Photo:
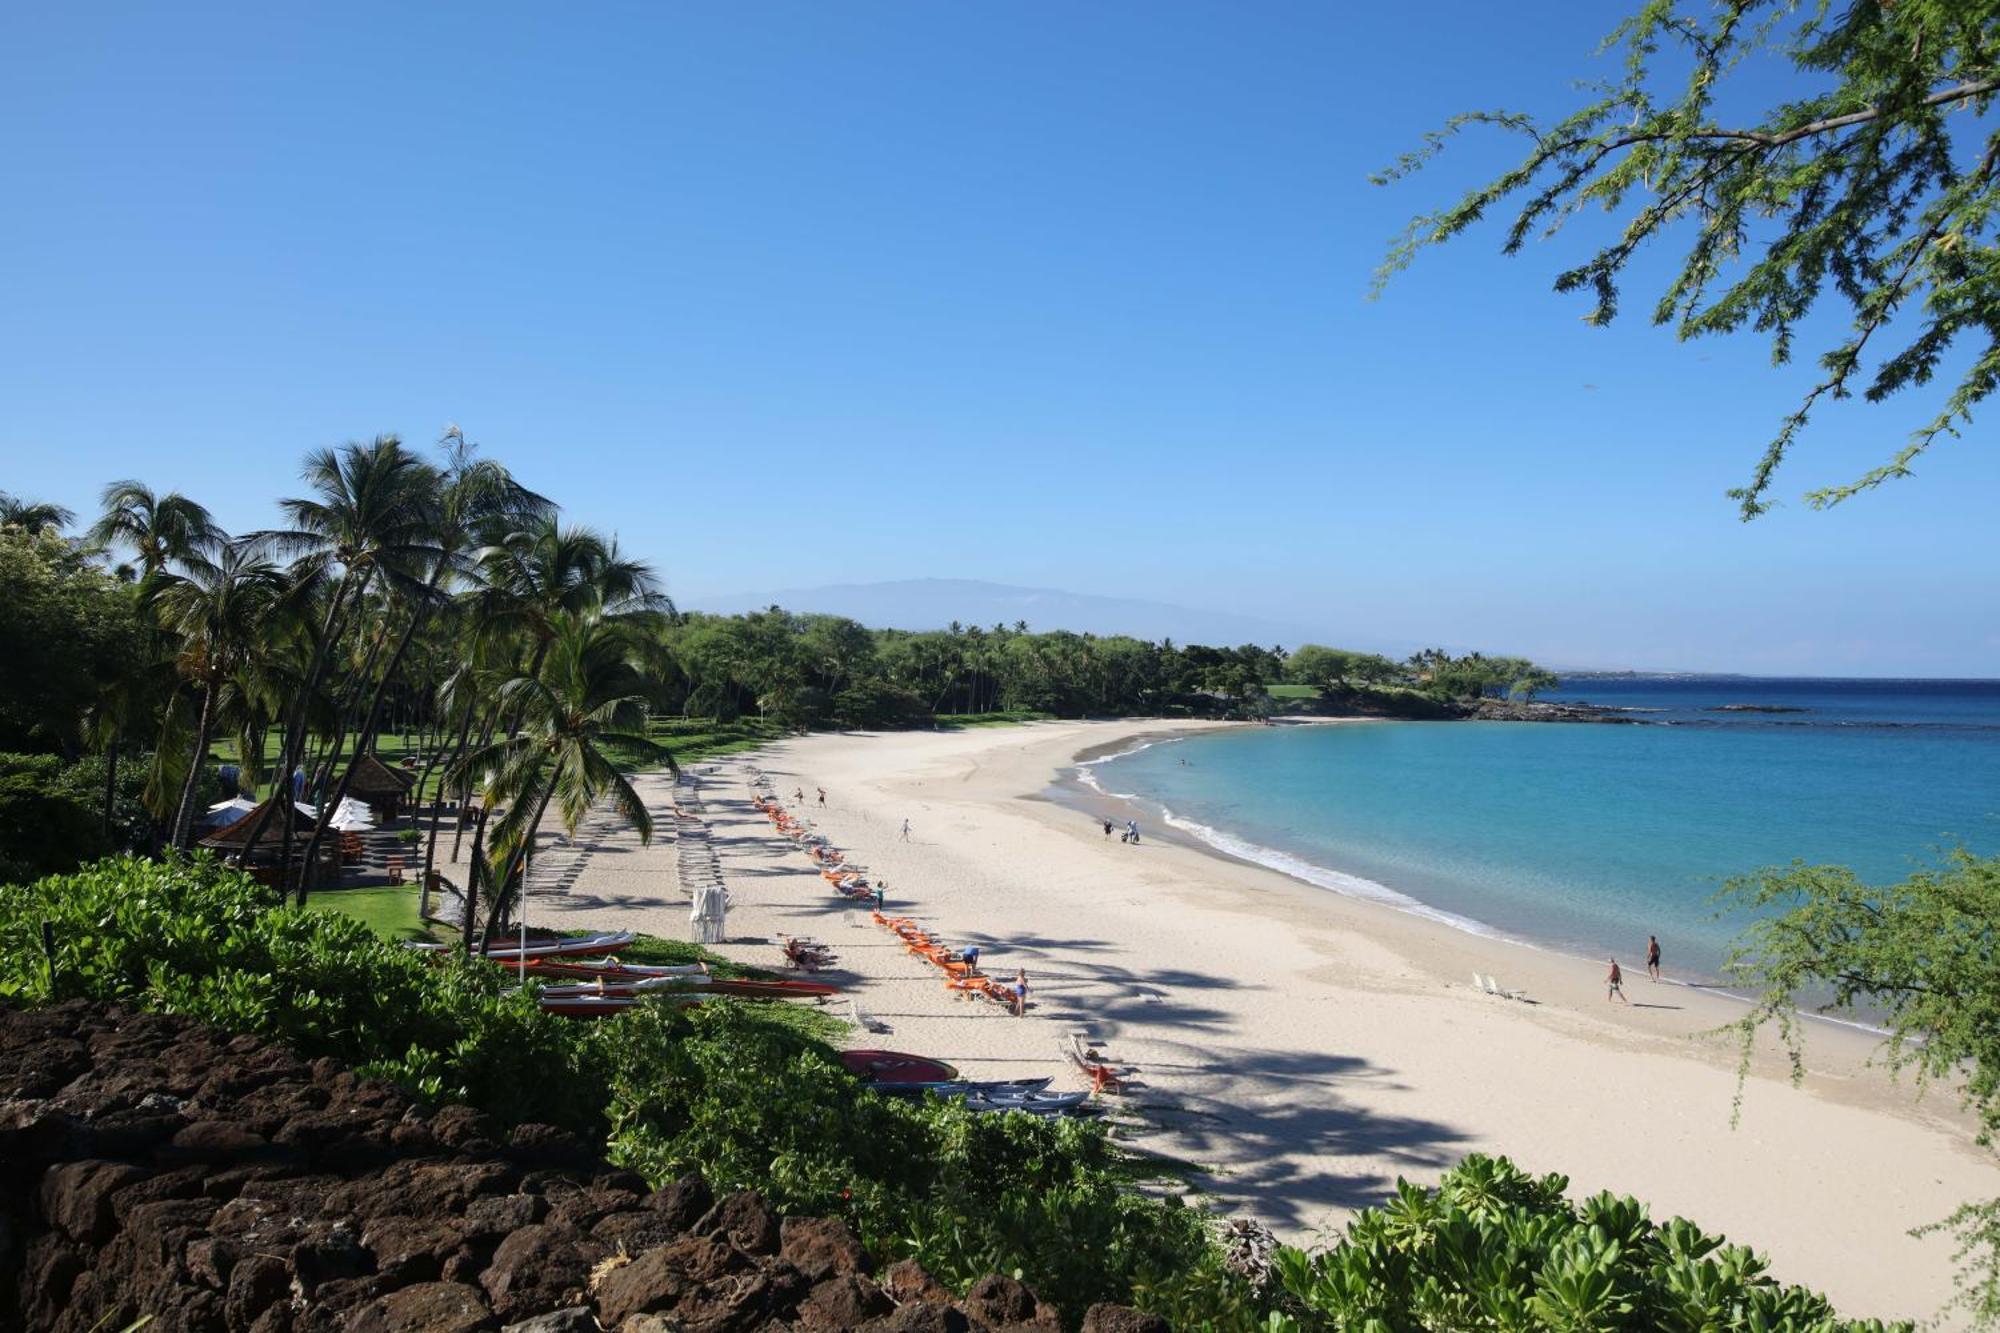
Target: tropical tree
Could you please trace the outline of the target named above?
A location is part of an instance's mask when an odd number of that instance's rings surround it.
[[[1979,1144],[1991,1149],[2000,1133],[2000,858],[1980,858],[1962,850],[1896,884],[1871,886],[1846,867],[1795,864],[1738,878],[1725,888],[1725,899],[1755,916],[1727,965],[1732,979],[1757,999],[1738,1024],[1745,1078],[1757,1033],[1774,1028],[1790,1054],[1795,1078],[1805,1074],[1803,1008],[1848,1016],[1887,1031],[1882,1053],[1889,1068],[1954,1091],[1976,1120]],[[1956,1231],[1968,1276],[1960,1291],[1963,1308],[1982,1326],[2000,1325],[2000,1199],[1969,1202],[1937,1226]]]
[[[309,711],[348,617],[364,605],[369,588],[378,578],[395,585],[416,582],[435,555],[435,469],[404,448],[396,436],[383,434],[370,443],[311,451],[302,472],[311,494],[279,502],[291,526],[254,535],[266,551],[291,558],[296,600],[307,603],[324,598],[324,607],[301,686],[295,695],[280,752],[278,782],[288,784],[303,759]],[[280,876],[290,867],[292,821],[284,822],[280,858]],[[302,901],[307,888],[301,875],[299,893]],[[253,843],[261,827],[250,832]],[[271,807],[259,819],[267,822]]]
[[[2000,91],[2000,0],[1907,0],[1836,5],[1775,0],[1647,0],[1606,42],[1623,51],[1622,69],[1586,87],[1583,103],[1553,122],[1499,110],[1459,115],[1376,180],[1382,184],[1416,172],[1460,132],[1482,126],[1525,138],[1528,150],[1518,164],[1442,209],[1416,217],[1382,269],[1384,281],[1422,250],[1461,235],[1491,213],[1511,209],[1502,250],[1511,255],[1585,211],[1610,213],[1624,222],[1607,242],[1556,277],[1556,291],[1588,293],[1592,324],[1612,321],[1630,260],[1651,241],[1673,240],[1683,247],[1680,264],[1653,301],[1650,318],[1686,339],[1750,329],[1770,337],[1774,362],[1789,362],[1799,333],[1822,300],[1846,307],[1850,327],[1819,355],[1820,375],[1779,425],[1744,486],[1731,492],[1746,519],[1764,512],[1777,469],[1819,405],[1859,393],[1873,404],[1946,373],[1958,383],[1890,459],[1847,483],[1810,491],[1808,504],[1826,507],[1912,470],[1912,465],[1939,437],[1955,435],[2000,384],[2000,248],[1992,233],[2000,201],[2000,130],[1988,116]],[[1733,113],[1755,99],[1769,108],[1759,115]]]
[[[0,527],[17,527],[34,534],[50,528],[60,530],[68,527],[75,521],[73,511],[53,503],[28,500],[0,490]]]
[[[170,827],[168,846],[185,848],[192,826],[194,802],[224,688],[270,628],[270,619],[285,586],[281,571],[247,542],[224,542],[213,560],[196,559],[185,562],[182,571],[162,574],[148,590],[148,601],[173,645],[180,673],[197,689],[199,698],[189,764]]]
[[[110,483],[101,494],[102,513],[86,534],[86,540],[99,550],[118,545],[129,547],[137,557],[141,580],[157,577],[176,562],[211,556],[225,539],[206,508],[178,492],[159,494],[141,482],[128,479]]]
[[[591,609],[550,620],[541,671],[517,674],[498,691],[503,704],[518,711],[522,720],[517,732],[467,756],[466,767],[479,776],[488,809],[505,808],[491,829],[490,881],[496,886],[488,906],[484,943],[490,948],[526,872],[536,831],[553,803],[566,832],[573,834],[591,805],[604,798],[639,832],[642,841],[650,841],[653,821],[643,801],[606,749],[613,744],[678,771],[671,754],[645,736],[648,680],[634,664],[636,644],[630,629]]]
[[[470,556],[480,535],[513,524],[539,522],[553,514],[553,504],[519,485],[499,462],[481,458],[455,425],[447,430],[443,442],[447,452],[445,467],[430,474],[436,488],[425,499],[428,509],[428,572],[421,583],[405,579],[394,585],[402,606],[402,626],[386,663],[376,670],[371,662],[356,678],[357,682],[373,681],[372,693],[356,734],[354,752],[357,758],[372,751],[389,687],[397,678],[411,646],[434,613],[447,604],[450,584],[470,575]],[[341,742],[339,734],[329,748],[328,771],[341,771],[336,786],[323,804],[335,809],[348,793],[356,765],[340,770]],[[324,821],[315,826],[303,857],[309,869],[327,828]]]

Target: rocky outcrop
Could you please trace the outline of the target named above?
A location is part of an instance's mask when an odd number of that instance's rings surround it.
[[[285,1333],[593,1333],[598,1330],[742,1333],[765,1328],[1057,1333],[1056,1313],[1017,1281],[989,1276],[959,1300],[908,1260],[877,1276],[859,1239],[838,1219],[779,1218],[754,1192],[715,1198],[697,1177],[651,1191],[638,1176],[605,1163],[573,1135],[543,1125],[505,1129],[467,1107],[427,1108],[330,1060],[304,1061],[277,1046],[175,1018],[74,1002],[30,1013],[0,1008],[0,1326],[71,1333],[118,1329],[149,1315],[148,1332]],[[1094,1306],[1085,1323],[1109,1333],[1163,1327],[1132,1312]]]

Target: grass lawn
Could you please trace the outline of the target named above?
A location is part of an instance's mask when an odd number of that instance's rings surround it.
[[[1320,694],[1318,688],[1310,685],[1292,684],[1272,684],[1266,687],[1268,695],[1273,699],[1288,700],[1310,700],[1318,698]]]
[[[362,922],[384,939],[394,941],[445,938],[442,933],[435,934],[417,916],[418,892],[415,885],[349,889],[324,889],[310,895],[307,901],[308,910],[342,912]]]
[[[939,728],[955,730],[975,727],[1005,725],[1032,721],[1055,720],[1056,714],[1040,711],[1023,709],[975,714],[940,714],[935,717]]]

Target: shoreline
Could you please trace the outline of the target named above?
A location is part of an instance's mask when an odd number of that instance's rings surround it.
[[[1164,813],[1163,832],[1148,833],[1231,864],[1278,874],[1313,889],[1388,908],[1477,938],[1495,941],[1567,961],[1583,968],[1596,967],[1601,960],[1575,952],[1565,945],[1520,934],[1462,914],[1435,907],[1415,895],[1357,873],[1327,866],[1173,815],[1171,809],[1154,801]],[[1059,806],[1099,817],[1093,806],[1108,806],[1127,817],[1152,816],[1140,803],[1152,799],[1110,791],[1082,775],[1082,771],[1159,744],[1207,733],[1206,731],[1144,732],[1145,745],[1114,743],[1090,747],[1053,775],[1046,799]],[[1747,1010],[1756,1003],[1755,997],[1722,981],[1663,975],[1660,983],[1719,998]],[[1799,1021],[1864,1035],[1873,1040],[1888,1036],[1887,1029],[1858,1020],[1836,1017],[1804,1009],[1793,1010]],[[1369,885],[1380,892],[1355,891],[1285,867],[1283,860],[1339,880]],[[1300,719],[1312,725],[1375,724],[1405,720],[1357,717]],[[1252,850],[1239,853],[1193,829],[1202,829]]]
[[[1391,1194],[1398,1175],[1429,1183],[1466,1152],[1506,1153],[1526,1170],[1566,1172],[1575,1198],[1608,1188],[1771,1255],[1775,1276],[1826,1290],[1847,1316],[1930,1317],[1952,1296],[1949,1236],[1908,1237],[1968,1199],[2000,1194],[2000,1174],[1946,1096],[1920,1098],[1867,1064],[1876,1042],[1859,1031],[1814,1025],[1805,1086],[1788,1087],[1785,1060],[1767,1047],[1755,1059],[1734,1129],[1735,1047],[1699,1036],[1741,1015],[1741,1003],[1695,988],[1627,980],[1633,1006],[1606,1006],[1596,970],[1513,941],[1473,935],[1177,839],[1124,847],[1047,792],[1063,770],[1141,737],[1229,726],[1153,722],[1041,723],[954,733],[854,733],[796,738],[703,765],[702,794],[733,898],[727,956],[769,967],[774,932],[817,935],[840,953],[843,994],[890,1032],[855,1031],[851,1044],[900,1048],[949,1060],[974,1078],[1056,1074],[1059,1086],[1081,1086],[1059,1049],[1078,1030],[1145,1084],[1113,1110],[1129,1145],[1199,1166],[1196,1183],[1223,1211],[1260,1218],[1290,1241],[1308,1241]],[[1033,1003],[1025,1019],[950,999],[935,976],[826,887],[746,802],[750,767],[766,769],[792,806],[887,885],[889,906],[983,952],[993,975],[1027,970]],[[537,924],[685,935],[687,902],[673,881],[673,844],[612,835],[567,892],[530,903]],[[1534,1004],[1489,997],[1466,984],[1475,969],[1526,990]],[[789,793],[826,787],[829,805],[798,810]],[[648,777],[641,791],[657,810],[672,798],[667,782]]]

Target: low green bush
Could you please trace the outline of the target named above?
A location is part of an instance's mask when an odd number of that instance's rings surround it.
[[[1505,1160],[1471,1156],[1432,1190],[1401,1182],[1393,1203],[1360,1213],[1339,1243],[1317,1254],[1281,1248],[1264,1260],[1223,1247],[1205,1214],[1173,1197],[1133,1190],[1138,1167],[1098,1122],[970,1113],[957,1103],[892,1101],[862,1088],[790,1006],[647,1004],[589,1025],[543,1014],[501,968],[474,961],[435,961],[389,943],[341,912],[279,908],[248,878],[205,857],[159,863],[119,858],[26,885],[0,886],[0,1001],[28,1005],[78,996],[171,1012],[283,1041],[305,1056],[332,1055],[432,1100],[465,1100],[509,1122],[548,1121],[599,1137],[609,1154],[657,1183],[698,1170],[719,1190],[758,1189],[786,1212],[846,1216],[880,1257],[912,1256],[956,1288],[996,1270],[1030,1282],[1074,1324],[1093,1301],[1127,1302],[1166,1315],[1182,1333],[1416,1333],[1420,1330],[1862,1333],[1885,1325],[1841,1321],[1821,1296],[1770,1279],[1762,1258],[1679,1219],[1655,1226],[1637,1201],[1604,1194],[1572,1205],[1562,1176],[1530,1177]]]
[[[206,856],[162,863],[110,858],[73,873],[0,888],[0,999],[29,1004],[84,997],[195,1017],[228,1029],[279,1039],[308,1057],[333,1055],[367,1073],[392,1079],[427,1099],[468,1101],[508,1121],[541,1120],[585,1131],[601,1130],[605,1084],[589,1034],[501,990],[508,984],[500,969],[476,963],[439,962],[389,943],[346,915],[274,906],[267,891]],[[55,939],[52,960],[41,947],[44,922]]]
[[[1272,1261],[1282,1309],[1271,1317],[1268,1333],[1316,1333],[1340,1330],[1404,1333],[1435,1329],[1568,1331],[1655,1330],[1665,1333],[1885,1333],[1915,1326],[1839,1319],[1823,1296],[1770,1278],[1765,1259],[1679,1218],[1655,1225],[1639,1200],[1602,1193],[1574,1205],[1564,1194],[1569,1182],[1561,1175],[1530,1176],[1506,1159],[1471,1154],[1432,1190],[1399,1180],[1394,1202],[1359,1214],[1340,1243],[1316,1255],[1281,1247]]]

